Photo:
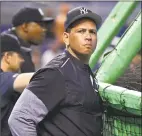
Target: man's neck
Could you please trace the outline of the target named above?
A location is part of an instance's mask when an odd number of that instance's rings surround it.
[[[85,64],[89,64],[89,60],[90,56],[84,55],[78,54],[80,53],[76,53],[70,48],[68,48],[68,52],[74,57],[79,60],[83,63]]]

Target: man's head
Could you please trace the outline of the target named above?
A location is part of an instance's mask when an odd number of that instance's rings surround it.
[[[89,58],[93,52],[97,44],[97,29],[101,23],[101,17],[98,15],[87,9],[83,7],[78,7],[68,12],[67,17],[67,19],[65,23],[65,31],[63,35],[63,39],[67,47],[67,51],[68,50],[74,54],[79,55],[85,56]]]
[[[18,30],[19,37],[27,42],[31,43],[32,44],[36,45],[40,44],[43,40],[45,36],[47,29],[46,31],[47,27],[47,24],[53,22],[53,18],[48,17],[44,17],[43,11],[41,9],[33,8],[25,8],[21,9],[14,17],[13,15],[12,22],[13,26]]]
[[[22,52],[20,47],[19,42],[16,38],[16,37],[9,35],[1,35],[0,41],[1,41],[1,67],[3,71],[8,72],[18,72],[20,69],[21,65],[24,61],[23,57],[22,56],[23,53]]]

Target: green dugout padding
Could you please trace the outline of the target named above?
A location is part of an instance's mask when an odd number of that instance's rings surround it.
[[[124,111],[130,113],[130,114],[139,115],[139,116],[142,115],[142,93],[137,91],[131,90],[121,87],[115,86],[110,84],[104,83],[99,82],[99,92],[101,97],[104,102],[106,102],[112,107],[121,111]]]
[[[109,15],[101,27],[98,32],[98,41],[96,49],[92,55],[89,63],[91,68],[95,68],[94,67],[104,51],[110,44],[115,35],[117,35],[122,26],[124,25],[127,19],[131,14],[136,7],[139,2],[137,1],[128,1],[130,2],[125,1],[122,1],[118,2]]]
[[[104,115],[103,122],[103,136],[142,136],[142,93],[137,91],[127,89],[122,87],[116,86],[110,84],[104,83],[99,83],[99,92],[101,97],[103,101],[107,106],[106,107],[107,112]],[[114,109],[117,109],[118,114],[117,116],[112,112],[116,110]],[[118,113],[122,111],[126,113],[123,115],[122,115]],[[112,107],[111,109],[107,107]],[[111,115],[107,114],[110,113],[111,113]]]
[[[100,83],[99,84],[99,92],[106,108],[103,119],[103,136],[142,136],[142,117],[141,119],[142,113],[142,105],[141,92],[136,91],[116,86],[110,85],[113,83],[122,75],[130,63],[133,58],[141,48],[141,13],[139,13],[137,17],[124,34],[118,44],[115,50],[114,50],[109,54],[106,57],[97,73],[96,77]],[[92,69],[106,48],[110,43],[113,38],[118,32],[121,27],[126,21],[126,20],[133,10],[135,9],[137,2],[130,2],[118,2],[118,3],[110,14],[109,16],[100,29],[98,33],[98,43],[97,47],[95,51],[92,55],[90,59],[90,65]]]
[[[141,30],[141,11],[138,16],[137,16],[135,20],[127,30],[119,42],[115,50],[114,50],[109,54],[106,56],[102,63],[102,64],[97,73],[97,75],[96,77],[99,81],[112,84],[121,76],[129,65],[132,60],[137,53],[141,48],[142,42],[141,37],[142,39]]]
[[[103,136],[141,136],[142,134],[142,117],[141,119],[142,113],[142,93],[137,91],[131,90],[121,87],[115,86],[110,84],[104,83],[99,82],[99,93],[104,103],[106,103],[106,112],[104,113],[103,120]],[[114,109],[118,110],[115,112],[114,113],[115,110]],[[107,108],[110,107],[112,108]],[[118,112],[121,111],[120,113]]]

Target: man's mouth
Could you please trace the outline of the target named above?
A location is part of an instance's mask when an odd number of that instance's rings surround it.
[[[92,47],[92,44],[88,44],[90,43],[84,45],[87,47]]]

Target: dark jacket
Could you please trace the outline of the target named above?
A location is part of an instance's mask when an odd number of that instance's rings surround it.
[[[33,135],[44,136],[102,136],[102,102],[100,97],[97,91],[99,86],[97,85],[91,70],[89,66],[83,63],[74,57],[66,51],[66,52],[58,56],[49,62],[45,67],[38,70],[34,75],[31,80],[29,84],[26,88],[17,102],[13,110],[9,119],[9,125],[11,129],[13,135],[22,136],[29,136]]]
[[[36,74],[40,74],[41,75],[46,73],[45,71],[49,69],[55,69],[59,70],[62,74],[65,82],[62,84],[58,85],[58,83],[55,84],[56,88],[60,88],[57,86],[59,86],[66,89],[62,90],[54,91],[53,86],[52,89],[48,88],[47,92],[45,88],[41,90],[45,90],[45,93],[43,92],[39,94],[39,89],[35,89],[31,87],[27,88],[32,91],[34,94],[43,101],[45,105],[48,105],[47,108],[49,111],[48,115],[44,118],[44,120],[39,123],[37,130],[39,136],[52,136],[50,135],[59,136],[101,136],[102,130],[102,102],[100,97],[97,91],[98,87],[95,81],[96,80],[91,80],[94,78],[91,70],[89,66],[85,64],[84,64],[75,58],[66,51],[64,54],[60,55],[47,64],[46,68],[41,69],[37,72],[33,78],[34,79],[35,78],[36,80]],[[60,98],[60,102],[55,104],[55,102]],[[54,94],[58,95],[54,98],[53,99]],[[62,80],[62,77],[60,77],[60,80]],[[49,95],[48,91],[51,91]],[[59,79],[58,76],[57,74],[57,78]],[[54,93],[53,95],[51,94]]]
[[[0,104],[1,112],[1,136],[12,136],[8,125],[8,119],[11,112],[14,106],[14,105],[18,98],[20,94],[16,93],[14,89],[13,88],[13,84],[15,79],[18,75],[17,73],[7,72],[3,72],[0,68],[0,94],[1,100]]]

